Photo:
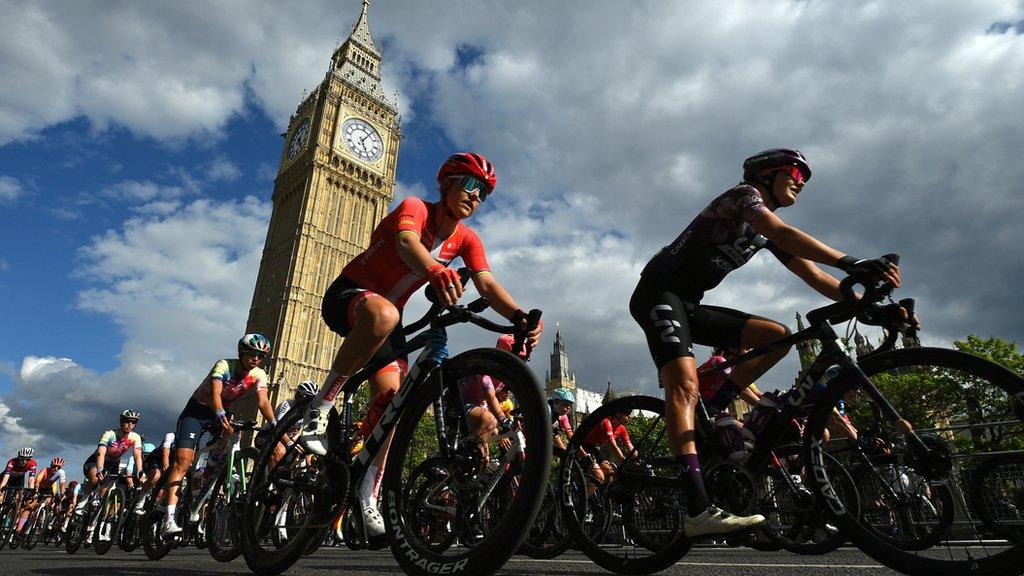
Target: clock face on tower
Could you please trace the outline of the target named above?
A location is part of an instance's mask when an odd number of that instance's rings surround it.
[[[289,160],[298,154],[305,144],[309,134],[310,122],[309,117],[305,117],[300,123],[293,133],[288,149],[287,157]]]
[[[358,118],[349,118],[343,122],[341,129],[341,136],[348,150],[362,160],[369,162],[373,162],[381,158],[383,151],[382,138],[375,128],[365,121]]]

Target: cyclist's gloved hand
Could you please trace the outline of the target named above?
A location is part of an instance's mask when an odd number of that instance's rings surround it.
[[[106,475],[106,471],[103,469],[99,469],[96,474],[97,480],[98,482],[103,480],[104,479]]]
[[[230,424],[230,417],[224,409],[216,410],[216,418],[222,427],[228,427]]]
[[[889,261],[883,258],[865,259],[858,259],[849,255],[846,255],[839,259],[836,265],[838,268],[850,274],[859,272],[877,275],[884,275],[893,269],[894,265]]]
[[[499,424],[502,433],[508,432],[514,429],[515,424],[513,418],[503,418]]]
[[[441,264],[435,264],[428,269],[427,276],[429,282],[445,306],[450,306],[455,304],[462,294],[462,284],[457,271],[449,268]]]

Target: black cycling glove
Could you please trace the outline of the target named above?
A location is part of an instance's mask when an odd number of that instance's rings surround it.
[[[879,275],[885,274],[893,268],[893,264],[888,260],[884,258],[864,259],[858,259],[847,254],[838,260],[836,267],[850,274],[858,272]]]

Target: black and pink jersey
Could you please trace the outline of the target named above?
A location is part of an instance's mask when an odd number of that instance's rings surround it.
[[[740,184],[717,197],[691,222],[673,242],[660,250],[646,265],[642,274],[666,274],[677,280],[683,296],[699,302],[705,292],[717,286],[727,274],[745,264],[760,249],[767,248],[785,265],[792,259],[792,255],[778,247],[754,229],[750,222],[762,213],[769,211],[757,189],[747,184]]]

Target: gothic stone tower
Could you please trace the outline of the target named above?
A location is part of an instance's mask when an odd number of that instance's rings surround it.
[[[569,370],[569,360],[566,348],[556,324],[556,335],[553,350],[550,356],[550,370],[547,374],[546,379],[546,393],[549,394],[554,390],[558,388],[564,388],[575,391],[577,387],[574,374]]]
[[[381,87],[381,56],[373,41],[367,22],[369,0],[363,0],[361,13],[348,38],[332,54],[330,68],[321,83],[299,104],[288,125],[272,198],[273,209],[247,325],[247,332],[260,332],[271,338],[274,348],[265,368],[271,376],[271,399],[274,404],[291,395],[299,382],[308,378],[322,383],[341,340],[324,325],[320,313],[322,294],[347,263],[367,247],[372,230],[386,214],[393,195],[400,131],[397,104],[387,99]]]

